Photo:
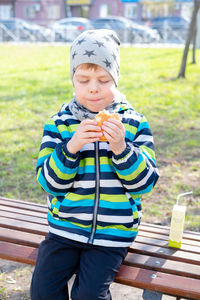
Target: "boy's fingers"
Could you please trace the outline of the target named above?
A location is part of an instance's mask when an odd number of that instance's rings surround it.
[[[91,143],[98,141],[99,141],[100,137],[96,137],[98,138],[92,138],[88,139],[88,141],[86,142]]]
[[[92,137],[100,137],[104,134],[101,132],[89,132],[89,136]]]
[[[114,118],[109,118],[107,121],[110,123],[112,123],[118,126],[122,125],[122,122],[120,120],[112,119]]]
[[[87,120],[83,120],[80,125],[80,127],[82,131],[100,131],[101,129],[98,125],[97,127],[97,122],[96,122],[92,120],[86,119]]]
[[[109,124],[109,126],[104,125],[102,126],[103,132],[107,139],[106,133],[107,134],[110,136],[110,138],[119,139],[124,138],[125,133],[124,128],[120,128],[116,126],[113,124]]]
[[[118,130],[124,128],[123,124],[119,121],[118,120],[111,119],[109,119],[113,121],[104,121],[103,124],[104,125],[108,127],[110,127],[114,129],[114,130]]]
[[[82,121],[81,124],[82,125],[86,125],[90,124],[93,125],[97,125],[97,122],[93,120],[87,119],[86,119]]]
[[[123,123],[120,123],[122,122],[114,119],[110,119],[112,120],[112,122],[108,121],[110,122],[105,121],[103,124],[102,129],[108,132],[110,135],[115,136],[116,134],[119,135],[123,135],[124,137],[125,133],[125,129]],[[112,133],[111,131],[112,129]]]
[[[102,136],[104,134],[101,132],[92,131],[88,131],[84,133],[83,132],[82,138],[86,139],[91,138],[98,138]]]
[[[106,124],[102,126],[103,131],[105,131],[111,134],[112,132],[112,134],[117,133],[118,135],[120,128],[113,124],[107,124],[109,125]]]
[[[101,128],[99,126],[87,125],[87,127],[85,127],[86,131],[93,131],[98,132],[96,131],[101,131]]]

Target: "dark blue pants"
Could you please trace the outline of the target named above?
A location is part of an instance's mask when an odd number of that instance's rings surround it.
[[[40,245],[36,266],[33,274],[31,286],[31,300],[67,300],[69,299],[67,283],[76,271],[77,274],[72,288],[71,295],[71,300],[112,300],[109,287],[112,282],[123,260],[127,253],[127,248],[123,247],[110,247],[96,246],[78,242],[63,238],[53,234],[49,233],[45,240]]]

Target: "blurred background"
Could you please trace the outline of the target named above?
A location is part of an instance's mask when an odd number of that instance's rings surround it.
[[[183,44],[186,38],[192,13],[193,4],[193,0],[0,0],[0,42],[4,42],[12,41],[17,42],[21,41],[26,42],[70,42],[84,30],[96,28],[110,28],[116,31],[119,36],[122,43],[136,44],[139,43],[154,43]],[[200,17],[198,17],[198,23],[200,23]]]

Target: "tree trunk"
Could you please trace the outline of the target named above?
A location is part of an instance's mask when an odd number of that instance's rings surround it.
[[[195,22],[193,36],[193,44],[192,59],[192,64],[195,64],[196,62],[196,54],[195,56],[196,52],[195,54],[196,50],[196,43],[197,29],[197,19]]]
[[[185,77],[186,65],[188,53],[191,41],[193,37],[194,31],[194,27],[196,23],[197,15],[198,11],[200,7],[200,0],[194,0],[194,6],[191,21],[187,37],[183,54],[180,70],[178,76],[178,78],[183,77],[183,78]]]

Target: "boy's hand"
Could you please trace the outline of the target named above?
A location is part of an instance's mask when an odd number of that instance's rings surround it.
[[[126,147],[125,138],[125,129],[123,124],[121,121],[110,118],[108,121],[104,121],[102,126],[103,132],[104,135],[110,144],[110,148],[112,152],[116,155],[120,154],[124,151]]]
[[[99,131],[101,131],[101,129],[98,125],[97,127],[97,122],[96,122],[92,120],[86,119],[87,120],[83,120],[79,125],[76,131],[71,139],[67,144],[67,147],[68,151],[74,154],[75,154],[82,149],[82,148],[85,144],[94,142],[99,140],[99,139],[103,134]]]

